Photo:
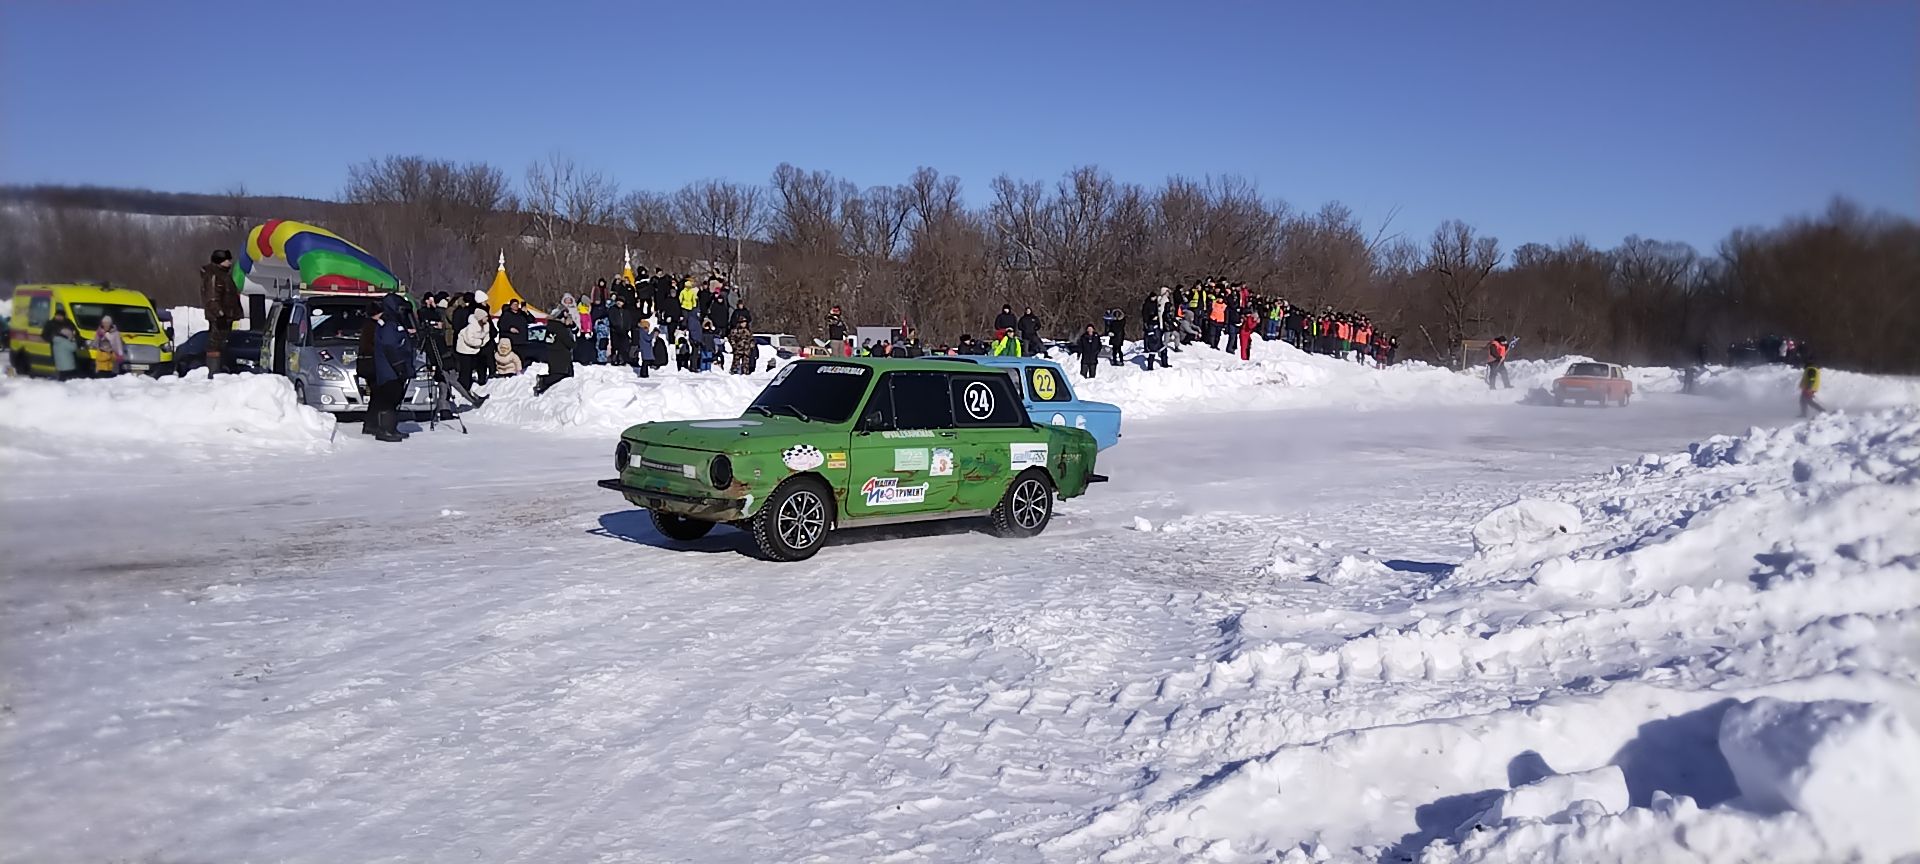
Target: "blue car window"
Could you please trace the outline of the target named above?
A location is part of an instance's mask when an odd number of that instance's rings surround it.
[[[1036,365],[1027,368],[1027,392],[1031,400],[1036,403],[1063,402],[1074,401],[1073,394],[1061,376],[1051,367]]]

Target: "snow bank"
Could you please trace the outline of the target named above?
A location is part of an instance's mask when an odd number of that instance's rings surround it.
[[[1514,390],[1488,390],[1481,370],[1455,371],[1411,361],[1383,369],[1302,351],[1280,341],[1254,343],[1249,362],[1235,354],[1194,346],[1172,355],[1173,368],[1144,370],[1134,344],[1127,363],[1117,368],[1103,361],[1095,379],[1073,378],[1077,396],[1120,405],[1130,420],[1180,413],[1330,406],[1366,409],[1421,404],[1514,404],[1532,389],[1547,386],[1579,357],[1509,363]],[[732,416],[743,410],[769,378],[764,366],[772,353],[764,347],[754,376],[731,376],[719,371],[691,374],[668,369],[642,381],[624,369],[580,365],[573,381],[559,385],[552,393],[534,398],[530,379],[510,379],[492,387],[488,404],[474,419],[547,431],[606,434],[642,421]],[[1827,374],[1827,400],[1832,407],[1920,404],[1920,381],[1835,372]],[[1794,404],[1797,371],[1770,369],[1711,370],[1701,386],[1710,395]],[[1640,392],[1678,393],[1682,387],[1679,373],[1670,369],[1631,369]],[[1076,373],[1077,358],[1057,350],[1050,357]]]
[[[1094,379],[1074,378],[1076,393],[1081,397],[1120,405],[1129,419],[1155,416],[1174,411],[1225,411],[1333,405],[1367,408],[1430,402],[1512,403],[1522,391],[1502,392],[1488,391],[1483,381],[1449,370],[1418,363],[1405,363],[1383,369],[1301,351],[1281,341],[1253,343],[1249,360],[1241,361],[1237,354],[1194,345],[1169,355],[1172,367],[1145,371],[1135,343],[1128,348],[1128,363],[1116,368],[1103,360]],[[1078,358],[1057,349],[1049,356],[1077,375]]]
[[[1081,397],[1120,404],[1130,418],[1152,417],[1170,412],[1223,411],[1329,406],[1372,408],[1417,404],[1512,404],[1536,388],[1546,388],[1573,363],[1591,359],[1575,355],[1547,360],[1513,360],[1507,366],[1514,389],[1488,390],[1484,366],[1457,371],[1413,361],[1382,368],[1298,350],[1283,342],[1254,342],[1246,362],[1236,354],[1195,345],[1170,355],[1171,367],[1145,371],[1135,342],[1127,346],[1128,363],[1116,368],[1103,360],[1094,379],[1074,378],[1076,391]],[[1710,397],[1793,404],[1797,395],[1798,368],[1771,366],[1750,368],[1709,367],[1697,382],[1697,394]],[[1822,397],[1828,406],[1859,410],[1920,404],[1920,378],[1865,375],[1841,371],[1824,371]],[[1623,367],[1639,394],[1680,394],[1684,384],[1681,370],[1662,367]],[[1059,349],[1049,356],[1077,374],[1078,358]]]
[[[1577,534],[1582,523],[1579,509],[1565,502],[1523,499],[1495,510],[1474,526],[1471,533],[1475,548],[1482,553],[1522,543],[1539,543],[1555,539],[1560,536]]]
[[[1861,415],[1828,414],[1788,428],[1712,438],[1679,453],[1649,457],[1566,491],[1561,501],[1525,500],[1497,509],[1473,529],[1476,553],[1428,585],[1348,555],[1330,569],[1303,550],[1283,554],[1267,572],[1278,576],[1349,579],[1407,599],[1356,610],[1250,607],[1223,623],[1224,649],[1191,672],[1197,703],[1168,717],[1153,781],[1053,844],[1070,857],[1150,861],[1191,854],[1223,861],[1258,860],[1887,860],[1920,853],[1920,673],[1911,657],[1920,617],[1920,408]],[[1339,706],[1357,692],[1376,692],[1365,703],[1392,707],[1319,725],[1296,705]],[[1172,758],[1186,753],[1218,761],[1187,766]]]
[[[229,375],[210,378],[202,372],[185,378],[153,378],[134,376],[63,382],[10,378],[0,382],[0,450],[11,457],[80,454],[104,457],[166,449],[208,455],[244,450],[279,451],[318,451],[332,449],[335,424],[333,417],[296,403],[289,380],[271,375]]]
[[[1854,841],[1869,858],[1880,859],[1920,851],[1920,740],[1909,721],[1887,705],[1835,700],[1801,703],[1761,698],[1729,710],[1720,727],[1719,744],[1747,805],[1771,811],[1790,810],[1807,815],[1816,827],[1836,841]]]
[[[198,306],[176,306],[169,309],[172,319],[174,339],[177,345],[183,343],[191,336],[208,329],[208,322],[204,311]]]
[[[469,416],[472,422],[511,425],[539,431],[601,435],[616,434],[635,423],[736,416],[740,415],[773,377],[764,370],[744,376],[715,371],[694,374],[676,370],[656,370],[644,380],[627,367],[577,366],[573,377],[536,396],[532,391],[538,375],[533,372],[488,382],[486,403]]]

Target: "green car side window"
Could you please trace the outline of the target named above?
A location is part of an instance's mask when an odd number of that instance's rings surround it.
[[[863,425],[867,431],[884,431],[914,429],[951,429],[955,425],[949,397],[948,377],[945,373],[927,372],[890,372],[882,376],[866,408]]]
[[[1003,375],[956,375],[951,378],[950,390],[953,408],[953,416],[958,426],[982,428],[1013,428],[1029,425],[1025,411],[1008,378]]]

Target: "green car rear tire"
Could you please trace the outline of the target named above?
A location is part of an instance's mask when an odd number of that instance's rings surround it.
[[[1003,537],[1022,538],[1035,536],[1043,531],[1050,522],[1054,504],[1054,489],[1046,474],[1038,469],[1028,469],[1015,477],[990,517],[994,533]]]

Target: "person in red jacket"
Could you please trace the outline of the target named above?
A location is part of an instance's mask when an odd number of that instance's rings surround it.
[[[1240,358],[1244,361],[1250,359],[1250,347],[1254,331],[1258,325],[1258,316],[1250,310],[1242,315],[1239,331],[1239,350]]]
[[[1506,337],[1499,337],[1487,343],[1488,366],[1487,381],[1490,390],[1495,389],[1496,377],[1508,389],[1513,389],[1506,367],[1506,362],[1509,350],[1509,344]]]

